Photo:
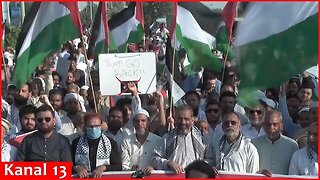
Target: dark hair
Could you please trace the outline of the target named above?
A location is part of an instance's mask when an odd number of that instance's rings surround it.
[[[42,105],[36,109],[36,115],[41,112],[46,111],[50,111],[53,117],[55,117],[55,115],[53,109],[51,108],[52,107],[46,104],[44,104]]]
[[[9,85],[7,89],[8,91],[13,90],[15,91],[19,89],[14,85],[12,84],[10,85]]]
[[[49,97],[50,97],[57,94],[61,95],[62,99],[64,95],[63,96],[63,91],[60,89],[51,89],[49,92]]]
[[[58,76],[60,81],[61,81],[61,77],[59,73],[55,71],[52,72],[52,78],[54,76]]]
[[[313,83],[311,78],[310,77],[308,78],[303,78],[302,83],[298,90],[299,91],[302,89],[314,89],[315,87],[314,83]]]
[[[222,90],[224,88],[222,87],[229,86],[233,89],[233,94],[235,92],[235,88],[234,84],[230,83],[224,83],[221,87]],[[230,91],[229,90],[229,92],[230,92]]]
[[[188,178],[189,178],[191,169],[192,170],[195,170],[205,174],[209,177],[206,178],[214,178],[218,175],[218,171],[214,166],[210,166],[209,164],[202,160],[196,160],[189,164],[185,169],[185,177]],[[196,178],[195,176],[194,178]]]
[[[84,119],[85,126],[89,120],[93,118],[99,118],[101,121],[101,125],[103,121],[101,117],[98,113],[93,112],[89,112],[85,114],[83,119]]]
[[[198,92],[195,90],[191,90],[189,91],[185,94],[185,98],[186,98],[190,95],[196,95],[197,99],[200,100],[200,96]]]
[[[231,97],[235,99],[236,99],[236,95],[232,92],[224,92],[220,95],[219,100],[220,103],[221,101],[224,97]]]
[[[112,114],[110,113],[114,111],[118,111],[122,112],[123,116],[126,116],[127,114],[127,113],[123,107],[121,106],[113,106],[115,107],[111,107],[109,110],[109,114]]]
[[[131,99],[127,97],[124,97],[122,98],[118,100],[117,99],[116,106],[123,107],[126,105],[131,105],[132,99]]]
[[[220,103],[216,101],[208,101],[206,105],[206,109],[209,107],[207,106],[213,105],[217,105],[220,109]]]
[[[290,84],[295,83],[296,83],[299,88],[301,85],[300,79],[296,77],[294,77],[290,79],[288,83]]]
[[[295,94],[296,95],[287,95],[286,99],[288,100],[289,99],[293,98],[297,99],[300,103],[302,102],[300,98]]]
[[[19,112],[19,116],[20,120],[21,122],[21,120],[24,115],[31,114],[36,114],[37,107],[36,107],[33,105],[26,105],[24,106],[23,106]]]

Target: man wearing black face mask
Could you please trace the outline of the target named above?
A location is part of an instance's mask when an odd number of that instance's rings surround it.
[[[118,151],[117,143],[115,141],[103,134],[101,129],[102,121],[98,113],[88,113],[84,116],[84,120],[85,124],[84,127],[85,131],[84,135],[76,139],[72,143],[72,155],[74,167],[74,170],[78,175],[81,178],[89,177],[88,172],[92,172],[92,178],[100,178],[104,171],[117,171],[121,170],[121,162],[120,155]]]
[[[124,138],[129,135],[131,131],[127,128],[123,127],[125,111],[123,108],[116,106],[114,107],[113,107],[109,110],[108,123],[108,131],[105,132],[106,135],[116,141],[118,145],[118,149],[120,153],[121,146],[122,143]]]

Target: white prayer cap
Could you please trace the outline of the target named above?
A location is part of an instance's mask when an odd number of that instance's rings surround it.
[[[65,95],[64,99],[64,103],[69,102],[67,101],[75,99],[79,101],[80,101],[80,97],[82,97],[78,94],[74,93],[69,93]]]
[[[2,119],[2,128],[3,126],[6,132],[6,135],[8,133],[11,127],[11,125],[9,121],[3,118]]]
[[[135,116],[139,114],[143,114],[147,116],[149,118],[150,117],[148,112],[144,109],[140,108],[142,109],[137,110],[137,112],[135,113],[133,118],[135,118]]]
[[[310,108],[308,107],[303,107],[299,112],[299,114],[303,112],[309,112]]]
[[[266,98],[261,98],[260,100],[266,103],[266,104],[274,109],[276,109],[276,107],[277,107],[275,102],[271,99],[264,97]]]
[[[78,101],[79,101],[79,102],[81,106],[82,112],[86,112],[86,109],[84,105],[84,101],[83,97],[78,94],[74,93],[68,93],[64,98],[64,103],[69,102],[67,101],[72,100],[74,99]]]
[[[89,86],[85,85],[83,86],[79,89],[88,90],[89,88]]]
[[[313,108],[318,108],[318,101],[313,101],[310,105],[310,109]]]

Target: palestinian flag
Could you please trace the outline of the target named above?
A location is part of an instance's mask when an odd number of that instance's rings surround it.
[[[5,22],[3,23],[2,24],[2,48],[6,47],[5,46],[5,34],[6,22]]]
[[[69,40],[72,40],[82,35],[81,24],[77,2],[34,2],[29,12],[25,18],[22,28],[22,30],[19,36],[16,49],[17,55],[16,65],[13,77],[13,84],[19,87],[26,83],[32,73],[38,65],[42,63],[46,56],[50,55],[58,51],[62,44],[63,44]]]
[[[99,54],[108,52],[108,49],[112,51],[117,49],[112,39],[109,35],[109,31],[107,14],[106,9],[106,2],[100,2],[96,13],[92,29],[91,36],[88,53],[89,57],[95,57]]]
[[[216,34],[216,49],[222,52],[224,56],[229,56],[225,58],[229,60],[235,59],[234,58],[234,53],[232,47],[231,49],[231,45],[232,31],[234,22],[236,15],[237,2],[228,2],[225,6],[222,13],[222,17],[223,21],[222,20],[220,24],[218,30]]]
[[[141,43],[142,41],[144,25],[144,21],[143,12],[142,2],[135,2],[137,3],[131,2],[128,7],[112,17],[108,22],[110,30],[110,37],[112,37],[117,48],[118,48],[119,52],[125,52],[126,50],[127,44],[132,43]]]
[[[172,105],[173,105],[185,95],[185,93],[182,88],[183,86],[183,82],[181,74],[179,70],[179,58],[177,49],[175,53],[172,52],[175,50],[172,48],[171,43],[170,37],[168,37],[166,43],[166,51],[165,55],[166,63],[165,71],[168,79],[169,86],[167,87],[169,96],[169,103],[171,103],[171,98],[172,100]],[[173,58],[174,54],[175,54],[175,58]]]
[[[292,77],[317,64],[318,56],[318,2],[259,2],[259,3],[249,3],[243,22],[237,27],[237,41],[239,52],[239,62],[238,62],[241,80],[240,88],[240,92],[245,93],[251,90],[258,89],[263,89],[276,87]]]
[[[214,35],[216,34],[218,25],[221,21],[221,17],[220,14],[215,13],[202,3],[198,2],[184,2],[182,3],[175,3],[174,12],[173,18],[177,18],[172,21],[174,25],[171,32],[179,42],[174,45],[179,44],[186,50],[188,58],[193,70],[198,71],[203,67],[213,70],[218,73],[222,71],[222,64],[218,58],[214,54],[213,56],[212,50],[215,44],[215,39]],[[176,33],[172,33],[174,31]]]

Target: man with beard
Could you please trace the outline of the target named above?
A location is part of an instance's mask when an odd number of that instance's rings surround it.
[[[162,137],[163,143],[161,143],[156,147],[154,151],[153,161],[155,169],[161,169],[165,170],[169,169],[175,171],[176,174],[180,174],[184,172],[184,168],[189,164],[196,160],[206,160],[212,163],[212,158],[206,155],[212,155],[209,151],[206,153],[207,149],[203,142],[201,132],[194,126],[194,122],[193,109],[188,106],[183,106],[176,109],[175,118],[175,128],[167,133]]]
[[[122,170],[142,170],[147,175],[151,174],[153,170],[152,163],[152,153],[155,147],[161,143],[161,138],[153,133],[149,132],[150,119],[149,114],[146,110],[140,108],[135,114],[133,118],[133,122],[136,132],[136,133],[130,135],[125,138],[121,146],[122,154]]]
[[[309,130],[307,132],[307,146],[294,152],[291,159],[289,169],[289,175],[295,175],[314,176],[318,176],[318,122],[314,122],[309,126]]]
[[[74,170],[79,177],[82,178],[89,177],[88,172],[92,172],[92,178],[100,178],[104,171],[117,171],[121,170],[121,162],[120,155],[117,148],[116,142],[102,133],[102,129],[101,128],[102,124],[102,120],[99,114],[90,112],[84,116],[84,128],[85,132],[84,135],[76,139],[72,143],[72,157],[74,166]]]
[[[45,104],[39,107],[36,112],[36,118],[37,122],[36,123],[38,131],[24,138],[18,151],[17,156],[17,161],[61,161],[70,162],[72,161],[71,154],[70,145],[68,139],[61,135],[57,133],[54,129],[56,122],[54,116],[54,112],[50,106]]]
[[[15,134],[16,133],[21,130],[21,125],[19,117],[19,112],[21,108],[25,105],[26,105],[30,95],[29,86],[29,84],[25,84],[21,86],[21,88],[16,91],[15,92],[14,96],[14,100],[13,104],[9,106],[8,111],[8,116],[7,118],[11,125],[12,125],[10,130],[9,135]]]
[[[264,120],[266,110],[266,106],[267,106],[264,102],[260,100],[258,105],[256,105],[251,108],[246,108],[246,113],[249,119],[250,123],[247,124],[241,127],[241,131],[243,134],[245,136],[250,139],[254,139],[265,134],[265,133],[262,127]]]
[[[21,130],[15,135],[20,135],[26,133],[36,130],[36,112],[37,108],[35,106],[31,105],[27,105],[22,107],[19,113],[19,115],[21,126]]]
[[[185,100],[188,106],[189,105],[193,110],[193,114],[196,119],[195,120],[195,121],[200,120],[206,120],[205,112],[203,111],[199,108],[200,102],[200,96],[197,91],[193,90],[189,91],[188,91],[185,96]]]
[[[213,136],[217,130],[220,131],[222,131],[220,115],[221,115],[221,109],[218,101],[209,101],[206,106],[206,110],[205,111],[207,120],[209,124],[209,126],[208,135],[204,135],[204,143],[208,145],[212,143],[212,140]]]
[[[5,99],[8,104],[11,105],[14,103],[14,99],[15,93],[17,90],[16,86],[12,85],[9,85],[7,89],[6,99],[5,97]]]
[[[232,172],[251,173],[256,173],[259,169],[259,156],[257,150],[254,146],[249,139],[242,135],[240,131],[241,124],[240,123],[240,119],[238,115],[234,112],[229,112],[223,116],[222,122],[222,126],[224,133],[220,140],[215,142],[213,145],[213,149],[215,153],[215,163],[216,167],[220,170]]]
[[[119,152],[121,152],[121,145],[125,137],[126,137],[131,134],[131,131],[124,127],[123,127],[125,111],[123,108],[117,106],[110,108],[109,113],[109,115],[107,121],[108,127],[108,131],[105,132],[105,136],[106,135],[111,138],[117,142]]]
[[[233,112],[235,112],[240,118],[241,125],[243,125],[247,124],[249,120],[248,119],[245,115],[237,111],[235,111],[235,107],[237,103],[236,96],[234,93],[230,92],[227,91],[222,93],[219,98],[220,106],[222,111],[221,113],[221,117],[223,120],[223,116],[228,113]]]
[[[64,98],[64,109],[67,113],[66,115],[61,118],[62,123],[62,127],[61,128],[58,132],[63,135],[67,137],[71,136],[75,131],[74,123],[78,120],[76,113],[77,115],[77,112],[81,112],[81,108],[79,100],[80,97],[81,96],[75,93],[68,93]]]
[[[264,132],[265,130],[265,135],[264,135],[252,140],[252,144],[257,148],[260,158],[259,166],[262,174],[268,176],[272,176],[272,173],[279,174],[287,175],[291,158],[293,153],[298,149],[298,144],[294,140],[283,135],[282,134],[283,127],[281,113],[278,111],[273,110],[271,111],[267,111],[265,116],[265,120],[263,124]]]
[[[59,115],[61,117],[65,116],[67,114],[66,112],[62,110],[63,104],[63,92],[59,89],[53,89],[49,91],[49,100],[55,110]]]
[[[300,81],[300,79],[296,77],[291,78],[288,82],[288,83],[286,87],[287,91],[286,89],[286,95],[289,96],[296,96],[298,94],[298,90],[301,84]]]

